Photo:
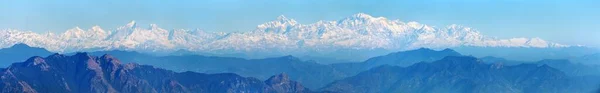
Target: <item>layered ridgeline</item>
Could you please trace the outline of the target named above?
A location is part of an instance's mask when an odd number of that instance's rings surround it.
[[[546,59],[538,61],[532,62],[520,61],[508,60],[503,58],[489,57],[485,57],[480,59],[481,61],[485,63],[502,65],[509,66],[519,65],[523,63],[534,64],[543,65],[547,65],[562,71],[566,74],[572,76],[586,76],[591,75],[600,76],[600,65],[596,64],[600,62],[600,60],[596,60],[592,61],[595,63],[590,63],[586,61],[591,61],[593,60],[579,61],[574,60],[577,59],[588,58],[590,55],[587,56],[585,56],[578,58],[576,58],[572,61],[565,59]]]
[[[561,62],[567,60],[544,60],[539,62],[514,65],[504,65],[502,60],[494,61],[490,64],[474,57],[456,56],[448,56],[438,59],[437,56],[425,57],[420,60],[437,60],[433,62],[411,62],[417,59],[406,59],[402,53],[409,53],[419,51],[429,51],[426,49],[401,52],[380,57],[400,61],[380,65],[354,75],[331,77],[326,75],[335,74],[327,71],[331,68],[335,72],[340,64],[322,65],[301,65],[309,62],[298,62],[290,56],[268,59],[259,59],[251,61],[234,62],[225,60],[239,60],[230,58],[216,57],[209,57],[201,58],[206,60],[189,59],[199,63],[179,63],[183,62],[193,62],[180,60],[166,61],[162,63],[172,63],[183,67],[182,64],[200,66],[204,61],[233,63],[240,65],[226,65],[214,68],[224,67],[225,71],[244,73],[257,73],[262,75],[275,72],[291,72],[291,74],[279,74],[263,79],[248,78],[234,74],[223,73],[217,74],[206,74],[187,71],[183,72],[175,72],[144,65],[140,65],[133,63],[122,63],[110,54],[96,57],[86,53],[77,53],[71,56],[54,54],[44,58],[40,57],[32,57],[23,62],[15,63],[4,69],[0,69],[2,78],[0,85],[2,92],[134,92],[203,92],[212,93],[235,92],[260,93],[267,92],[286,93],[311,92],[299,83],[292,81],[294,77],[300,79],[304,78],[305,82],[313,83],[325,77],[338,79],[331,81],[325,81],[327,86],[316,90],[324,92],[357,93],[402,92],[430,92],[434,93],[445,92],[490,92],[513,93],[559,93],[590,92],[597,88],[600,83],[600,74],[569,74],[583,69],[573,69],[583,67],[577,67],[571,63]],[[361,63],[345,63],[349,64],[372,64],[372,62],[387,62],[385,61],[368,61]],[[434,52],[430,51],[426,53],[453,54],[442,51]],[[319,70],[320,74],[315,74],[309,70],[315,68]],[[362,67],[354,69],[361,69],[369,67]],[[205,66],[200,68],[207,68],[211,66]],[[404,62],[411,65],[403,65]],[[297,75],[309,75],[303,77]]]
[[[235,73],[247,77],[255,77],[262,80],[266,80],[272,76],[281,73],[287,73],[291,79],[299,82],[311,89],[318,89],[334,81],[355,75],[360,72],[368,70],[372,68],[384,65],[388,65],[405,67],[420,62],[430,62],[442,59],[447,56],[460,56],[461,54],[450,49],[446,49],[437,51],[425,48],[420,49],[397,52],[371,58],[365,61],[356,63],[318,64],[312,61],[304,61],[292,56],[287,56],[259,59],[247,59],[228,57],[220,57],[193,55],[161,56],[155,56],[129,51],[104,51],[90,52],[91,55],[101,56],[105,54],[110,54],[118,58],[125,63],[135,63],[145,65],[150,65],[178,72],[193,71],[203,73]],[[600,75],[600,66],[587,63],[598,63],[600,60],[595,60],[591,57],[594,55],[590,55],[572,59],[587,60],[584,62],[565,60],[522,61],[514,61],[501,58],[491,57],[485,57],[480,60],[490,64],[514,65],[518,65],[522,63],[529,63],[541,65],[545,64],[558,69],[571,76],[579,76]],[[14,56],[22,59],[23,62],[28,57],[36,55],[25,55],[23,56]],[[2,65],[9,65],[14,61],[1,62]],[[0,49],[0,53],[4,50],[13,50],[12,49]],[[12,56],[9,54],[0,56]],[[26,47],[23,51],[29,50]],[[30,48],[34,50],[39,48]],[[41,57],[46,55],[37,55]]]
[[[528,64],[523,64],[510,66],[506,66],[501,64],[487,64],[478,59],[473,57],[457,56],[449,56],[437,61],[429,63],[421,62],[408,67],[390,66],[380,66],[361,73],[355,76],[350,77],[334,82],[320,90],[327,91],[332,91],[344,93],[398,93],[402,92],[417,93],[593,93],[600,85],[600,76],[570,76],[559,70],[548,65]]]
[[[232,73],[211,74],[207,74],[192,72],[183,72],[179,73],[150,66],[131,63],[123,64],[117,59],[109,55],[104,55],[100,57],[92,56],[85,53],[79,53],[69,56],[58,54],[54,54],[44,58],[38,56],[29,58],[24,62],[15,63],[8,67],[0,70],[1,72],[0,88],[2,93],[17,93],[21,92],[26,93],[46,92],[61,93],[116,93],[120,92],[129,93],[223,93],[305,93],[310,91],[297,82],[289,80],[287,74],[282,74],[271,77],[265,81],[254,78],[243,77]]]
[[[391,20],[381,17],[375,17],[360,13],[335,21],[321,21],[310,24],[300,24],[294,20],[281,16],[275,20],[259,25],[255,30],[240,32],[214,32],[210,31],[177,29],[163,29],[152,23],[149,27],[141,27],[133,21],[127,25],[113,29],[104,29],[98,26],[87,29],[82,29],[78,27],[68,30],[63,33],[37,33],[10,29],[0,30],[0,47],[8,47],[17,43],[23,43],[37,47],[42,47],[54,52],[65,53],[78,51],[121,50],[160,53],[168,53],[183,50],[198,54],[224,56],[229,56],[249,58],[261,58],[288,55],[295,55],[310,58],[333,58],[347,60],[361,61],[374,56],[386,54],[395,51],[399,51],[417,49],[422,47],[436,49],[440,49],[465,46],[476,47],[500,47],[523,48],[562,48],[570,46],[550,42],[537,38],[514,38],[500,39],[483,35],[474,29],[458,25],[453,25],[442,27],[436,27],[414,22],[405,22],[397,20]]]
[[[410,66],[415,63],[422,62],[429,62],[441,59],[447,56],[457,56],[461,54],[449,49],[439,51],[423,48],[421,49],[397,52],[386,55],[375,57],[363,62],[353,63],[342,63],[330,64],[328,65],[315,63],[314,61],[303,61],[296,57],[292,56],[287,56],[259,59],[246,59],[226,57],[217,57],[193,55],[167,56],[161,56],[159,57],[142,54],[136,52],[116,51],[109,51],[91,52],[91,54],[99,55],[100,54],[111,54],[123,59],[125,61],[157,66],[177,71],[194,71],[208,73],[236,73],[243,76],[256,77],[260,79],[265,79],[275,74],[281,73],[285,73],[289,74],[291,79],[296,80],[307,86],[308,88],[315,89],[322,87],[327,84],[336,80],[351,76],[374,67],[384,65]]]
[[[298,81],[312,89],[316,89],[336,80],[355,75],[357,73],[378,66],[387,64],[391,65],[408,66],[418,62],[426,61],[426,62],[438,60],[446,56],[455,56],[460,54],[449,49],[438,51],[424,48],[419,49],[393,53],[378,57],[372,58],[364,62],[354,63],[340,63],[327,65],[323,64],[319,64],[312,61],[305,61],[293,56],[287,56],[259,59],[247,59],[228,57],[219,57],[195,55],[160,56],[154,56],[136,52],[126,51],[104,51],[90,52],[91,55],[101,56],[105,54],[110,54],[118,58],[125,63],[134,63],[155,66],[178,72],[192,71],[204,73],[235,73],[243,76],[254,77],[261,79],[267,79],[271,76],[281,73],[285,73],[289,74],[290,78]],[[16,58],[23,58],[23,60],[31,56],[46,56],[44,55],[23,55]],[[17,61],[8,61],[0,63],[2,65],[9,65]],[[4,50],[15,50],[10,48],[5,49],[0,49],[0,53]],[[1,56],[10,56],[10,54],[5,55],[0,55]],[[35,50],[36,48],[29,48]]]

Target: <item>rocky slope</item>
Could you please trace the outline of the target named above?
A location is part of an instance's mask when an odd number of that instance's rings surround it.
[[[56,54],[43,58],[38,56],[29,58],[27,61],[13,64],[7,68],[1,70],[1,74],[0,87],[3,93],[25,92],[26,93],[46,92],[67,93],[88,93],[92,92],[101,93],[115,93],[119,92],[132,93],[138,92],[145,93],[205,93],[302,93],[310,91],[294,81],[289,80],[285,74],[278,75],[266,81],[262,81],[255,78],[242,77],[238,75],[229,73],[213,74],[207,74],[192,72],[183,72],[179,73],[150,66],[130,63],[124,64],[110,55],[106,55],[99,57],[92,56],[86,53],[78,53],[72,56]]]

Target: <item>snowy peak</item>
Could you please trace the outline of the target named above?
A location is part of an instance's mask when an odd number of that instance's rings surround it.
[[[466,30],[467,31],[471,31],[471,28],[456,24],[452,24],[446,27],[446,28],[450,30],[457,31],[462,31]]]
[[[85,33],[85,31],[78,27],[76,27],[68,30],[64,33],[63,34],[64,37],[69,38],[79,38],[83,37],[83,36]]]
[[[289,19],[284,16],[285,15],[281,15],[277,17],[277,19],[270,22],[264,23],[266,24],[259,25],[259,28],[264,27],[271,27],[286,26],[290,26],[295,25],[298,23],[293,19]]]
[[[109,34],[111,33],[107,32],[100,27],[101,26],[95,25],[97,26],[93,26],[89,31],[93,31],[91,32],[97,35],[104,35]]]
[[[370,22],[385,21],[390,21],[383,17],[374,17],[370,15],[363,13],[358,13],[356,14],[355,14],[351,16],[344,19],[340,20],[341,22],[348,21],[357,21]]]
[[[160,27],[159,27],[155,24],[150,24],[149,27],[150,25],[150,29],[160,29]]]
[[[127,23],[125,27],[132,28],[137,27],[137,25],[135,21],[134,20],[130,21],[128,24]]]
[[[100,26],[96,25],[91,28],[92,31],[101,32],[105,32],[105,30],[103,30]]]
[[[77,27],[67,30],[68,31],[74,31],[79,32],[83,32],[84,30],[77,26]]]
[[[298,23],[293,19],[289,19],[284,16],[285,15],[281,15],[279,16],[278,16],[276,20],[269,22],[270,23],[278,24],[287,25],[295,25]]]
[[[82,33],[85,31],[79,27],[75,27],[70,29],[69,29],[65,32],[68,33]]]
[[[100,39],[101,39],[105,38],[108,33],[105,31],[99,26],[93,26],[93,27],[87,30],[84,30],[79,27],[76,27],[68,30],[62,34],[62,37],[56,37],[64,40],[70,40],[77,39],[79,40],[83,38]]]
[[[374,17],[370,15],[363,13],[359,13],[355,14],[348,18],[349,19],[362,19],[367,20],[374,19]]]
[[[281,15],[277,17],[276,20],[277,21],[281,22],[282,23],[291,23],[296,24],[296,21],[292,19],[289,19],[283,15]]]
[[[370,15],[362,13],[358,13],[344,19],[340,20],[337,21],[338,24],[337,25],[341,27],[348,28],[356,29],[369,30],[380,30],[375,32],[381,32],[381,30],[389,30],[398,31],[402,29],[398,28],[398,27],[403,24],[399,24],[393,21],[387,20],[386,18],[382,17],[374,17]]]
[[[87,30],[76,27],[58,35],[49,34],[43,35],[31,32],[14,30],[0,30],[0,47],[8,47],[18,43],[23,43],[34,46],[48,49],[55,52],[66,52],[100,50],[113,50],[117,49],[122,50],[146,52],[171,52],[179,50],[186,50],[194,52],[199,52],[215,54],[240,54],[249,53],[246,55],[267,54],[273,54],[267,56],[300,55],[317,52],[329,55],[337,53],[340,51],[356,51],[380,49],[392,51],[407,50],[422,48],[441,49],[465,46],[488,47],[534,47],[539,48],[562,47],[568,47],[568,46],[543,40],[539,38],[510,38],[500,39],[493,37],[483,35],[476,30],[465,26],[458,25],[440,26],[441,27],[430,26],[416,22],[404,22],[397,20],[389,20],[383,17],[376,17],[363,13],[359,13],[340,20],[330,21],[323,20],[312,24],[299,24],[293,19],[288,18],[282,15],[273,20],[260,25],[254,31],[240,32],[212,32],[197,30],[188,30],[184,29],[170,30],[161,28],[155,24],[150,24],[149,28],[139,28],[136,21],[132,21],[114,30],[105,30],[98,26],[94,26]]]

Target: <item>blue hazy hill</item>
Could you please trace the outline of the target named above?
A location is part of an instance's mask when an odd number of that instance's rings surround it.
[[[596,76],[587,77],[569,76],[563,72],[548,65],[528,64],[523,64],[511,66],[507,66],[494,64],[487,64],[476,58],[463,56],[448,56],[441,60],[430,63],[422,62],[408,67],[392,66],[387,65],[374,68],[351,77],[336,81],[321,89],[324,91],[332,91],[344,93],[396,93],[400,92],[419,93],[581,93],[592,92],[597,88],[600,83],[600,77]]]
[[[47,49],[41,48],[31,47],[25,44],[16,44],[12,46],[7,48],[0,49],[0,58],[1,62],[0,63],[0,67],[6,67],[11,64],[15,62],[20,62],[24,61],[28,58],[34,56],[46,56],[51,54],[53,53],[46,50]]]

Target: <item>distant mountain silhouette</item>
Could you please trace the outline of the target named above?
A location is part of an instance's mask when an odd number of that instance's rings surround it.
[[[417,93],[567,93],[592,92],[600,82],[599,77],[594,77],[597,79],[589,79],[592,77],[571,77],[560,71],[547,65],[529,64],[523,64],[512,66],[507,66],[496,64],[487,64],[478,59],[473,57],[457,56],[449,56],[437,61],[430,63],[422,62],[406,67],[393,66],[385,65],[362,72],[360,74],[340,80],[330,84],[326,87],[321,89],[325,91],[332,91],[344,93],[396,93],[400,92]]]
[[[573,47],[553,48],[546,48],[524,47],[456,47],[452,48],[452,49],[465,55],[470,55],[478,57],[483,57],[490,56],[509,59],[513,60],[524,61],[536,61],[546,59],[569,59],[597,53],[600,53],[600,49],[598,48],[579,46],[571,46]]]
[[[392,65],[401,66],[403,67],[412,65],[419,62],[426,61],[428,62],[438,60],[447,56],[460,56],[461,54],[451,49],[446,49],[439,51],[437,51],[425,48],[419,48],[421,49],[405,51],[401,52],[391,53],[387,55],[371,58],[366,61],[365,62],[367,67],[370,68],[383,65]]]
[[[46,56],[52,54],[52,52],[50,52],[45,49],[41,48],[31,47],[25,44],[19,43],[7,48],[0,49],[0,67],[6,67],[15,62],[21,62],[30,57],[35,56]]]
[[[486,63],[498,65],[512,66],[515,65],[524,64],[522,63],[530,64],[547,65],[551,67],[555,68],[566,73],[567,75],[572,76],[580,76],[595,75],[600,76],[600,65],[589,64],[585,64],[581,62],[573,62],[572,60],[562,59],[548,59],[537,61],[532,61],[530,62],[526,61],[522,61],[508,60],[503,58],[491,57],[484,57],[479,60],[481,60]]]
[[[535,63],[541,65],[545,64],[557,69],[558,69],[564,72],[570,76],[586,76],[591,75],[600,76],[600,65],[588,65],[580,63],[572,62],[568,60],[564,59],[548,59],[544,60],[538,61]]]
[[[375,57],[369,59],[364,62],[356,63],[347,63],[331,64],[331,66],[335,69],[339,71],[343,71],[345,73],[343,74],[351,75],[355,75],[359,73],[360,72],[368,70],[372,68],[384,65],[400,66],[403,67],[412,65],[419,62],[430,62],[438,60],[443,58],[447,56],[459,56],[462,54],[455,52],[456,51],[450,49],[446,49],[439,51],[434,50],[425,48],[419,48],[421,49],[414,50],[404,51],[392,53],[386,55]]]
[[[589,64],[596,65],[600,65],[600,53],[597,53],[593,54],[587,55],[573,59],[570,60],[572,61],[579,62],[583,64]]]
[[[12,93],[20,92],[31,93],[42,92],[65,93],[88,93],[92,92],[99,93],[113,93],[117,92],[134,93],[155,93],[159,92],[182,93],[280,93],[298,93],[311,92],[300,84],[290,80],[285,73],[275,76],[268,80],[263,82],[258,79],[244,77],[231,73],[207,74],[192,72],[183,72],[179,73],[150,66],[131,63],[123,64],[117,59],[110,55],[104,55],[100,57],[92,56],[86,53],[78,53],[72,56],[68,56],[60,54],[54,54],[44,58],[38,56],[29,58],[24,62],[14,63],[9,67],[1,70],[0,88],[3,93],[9,92]]]

